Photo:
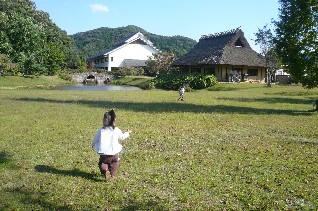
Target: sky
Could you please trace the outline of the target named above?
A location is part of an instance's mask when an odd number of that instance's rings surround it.
[[[149,32],[157,35],[170,36],[180,35],[198,41],[202,35],[212,34],[226,31],[240,27],[250,45],[254,50],[259,51],[259,47],[255,45],[255,33],[264,26],[271,23],[272,19],[277,19],[279,5],[278,0],[178,0],[33,0],[37,9],[49,13],[51,20],[69,35],[75,34],[79,32],[84,32],[102,27],[116,28],[131,25],[137,26]]]

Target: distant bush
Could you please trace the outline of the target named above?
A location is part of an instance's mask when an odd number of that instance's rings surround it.
[[[213,75],[203,75],[199,74],[194,76],[193,77],[189,84],[192,89],[202,89],[213,86],[218,83],[217,78]]]
[[[124,77],[127,76],[140,76],[144,74],[144,69],[140,67],[122,67],[124,68],[120,68],[112,73],[116,76]]]
[[[157,76],[154,80],[154,83],[156,88],[172,90],[176,90],[180,88],[180,86],[185,85],[189,89],[193,89],[197,90],[202,89],[213,86],[218,83],[217,78],[213,75],[204,75],[200,74],[188,75],[182,75],[174,73],[172,74],[161,74]]]
[[[4,54],[0,54],[0,76],[13,75],[17,75],[19,72],[19,65],[15,63],[12,63],[11,59],[6,55]]]
[[[73,81],[73,79],[71,75],[72,74],[70,74],[67,72],[63,71],[58,74],[61,79],[69,81]]]
[[[140,84],[139,83],[139,88],[146,90],[156,89],[155,88],[155,83],[152,81],[146,81],[144,82]]]

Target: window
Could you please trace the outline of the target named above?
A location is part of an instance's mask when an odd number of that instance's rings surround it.
[[[258,74],[258,70],[256,69],[248,69],[248,73],[247,71],[248,75],[249,76],[257,76]]]
[[[182,68],[181,69],[181,74],[188,74],[189,72],[189,68],[188,67],[184,67]]]
[[[113,62],[113,57],[111,57],[111,62]]]
[[[191,68],[191,73],[201,73],[201,68],[199,67],[195,67]]]
[[[244,47],[243,43],[242,43],[241,39],[238,39],[235,43],[235,47]]]
[[[208,74],[215,75],[215,68],[204,68],[204,74]]]

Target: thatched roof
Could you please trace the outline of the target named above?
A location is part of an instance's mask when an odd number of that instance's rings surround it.
[[[244,34],[240,28],[232,30],[215,34],[207,35],[202,36],[196,46],[185,55],[173,63],[174,66],[211,65],[218,65],[223,64],[227,65],[248,66],[252,66],[265,67],[265,61],[264,57],[259,54],[252,49],[244,36]]]

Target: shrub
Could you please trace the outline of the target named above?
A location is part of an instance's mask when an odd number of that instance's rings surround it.
[[[156,88],[165,89],[175,90],[179,89],[179,87],[183,85],[187,85],[189,88],[199,90],[197,89],[202,89],[213,86],[217,84],[217,80],[215,76],[211,75],[203,75],[199,74],[191,75],[183,75],[177,74],[173,73],[175,74],[161,74],[157,76],[154,80],[155,86]]]
[[[71,75],[69,73],[65,72],[60,72],[59,75],[60,78],[64,80],[71,81],[73,81],[73,79]]]
[[[139,76],[144,74],[144,69],[140,67],[122,67],[124,68],[120,68],[113,73],[117,76],[125,77],[126,76]]]
[[[147,90],[155,89],[155,83],[152,81],[146,81],[142,83],[138,86],[142,89]]]
[[[15,75],[19,73],[19,65],[15,63],[12,63],[10,59],[7,55],[3,54],[0,54],[0,76],[11,75]]]

